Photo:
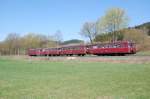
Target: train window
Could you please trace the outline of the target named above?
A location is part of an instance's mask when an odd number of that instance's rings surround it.
[[[133,43],[129,43],[129,47],[134,47],[134,44]]]
[[[105,48],[105,46],[103,45],[101,45],[101,48]]]
[[[105,45],[105,48],[109,48],[109,45]]]
[[[131,47],[129,43],[128,45],[129,49]]]
[[[75,46],[74,50],[78,50],[77,46],[76,48]]]
[[[65,49],[66,50],[68,50],[67,46]]]
[[[64,50],[67,50],[67,48],[64,48]]]
[[[107,45],[104,45],[103,48],[107,48]]]
[[[73,47],[72,50],[76,50],[76,47]]]
[[[121,48],[122,47],[121,44],[113,44],[112,47],[115,48]]]
[[[104,46],[101,45],[97,45],[98,48],[102,48]]]
[[[98,48],[98,46],[93,46],[93,50],[94,49]]]
[[[117,48],[117,45],[115,44],[114,43],[113,48]]]
[[[67,50],[71,50],[73,48],[69,47],[68,46]]]
[[[74,50],[76,48],[72,47],[71,50]]]
[[[80,50],[80,47],[77,47],[77,50]]]
[[[80,48],[76,47],[73,49],[77,50]]]
[[[121,46],[121,44],[117,44],[117,48],[120,48]]]
[[[113,48],[113,45],[111,44],[109,44],[109,48]]]
[[[79,50],[78,46],[77,48],[76,46],[75,50]]]
[[[68,49],[68,50],[72,50],[74,48],[71,47],[69,48]]]

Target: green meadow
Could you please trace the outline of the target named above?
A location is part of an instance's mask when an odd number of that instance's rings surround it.
[[[113,63],[93,62],[81,62],[73,61],[57,62],[41,61],[19,60],[13,60],[6,58],[1,57],[0,60],[0,99],[146,99],[150,98],[150,64],[137,64],[117,63]]]

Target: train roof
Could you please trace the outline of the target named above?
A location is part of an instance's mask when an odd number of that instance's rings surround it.
[[[87,44],[86,46],[96,45],[101,44],[99,45],[112,44],[117,44],[130,43],[135,43],[132,41],[116,41],[112,42],[103,42],[105,43],[101,42],[97,42],[93,44]]]

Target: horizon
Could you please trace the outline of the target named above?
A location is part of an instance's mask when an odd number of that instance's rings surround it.
[[[17,33],[21,36],[25,35],[28,33],[37,33],[47,35],[52,35],[58,30],[62,31],[63,39],[64,41],[68,40],[75,39],[85,40],[85,38],[80,36],[79,34],[80,30],[81,29],[83,24],[88,21],[95,21],[99,18],[103,16],[108,9],[113,7],[117,7],[121,8],[125,10],[130,19],[129,23],[129,27],[131,27],[142,24],[148,22],[150,22],[150,15],[148,12],[150,9],[150,1],[146,0],[139,1],[133,0],[132,1],[126,0],[107,0],[109,1],[103,0],[94,0],[90,1],[82,0],[83,1],[78,0],[74,1],[64,0],[59,1],[57,0],[43,0],[45,1],[39,0],[40,1],[32,0],[1,0],[0,3],[0,10],[1,14],[0,19],[1,24],[0,25],[0,41],[4,40],[9,33]]]

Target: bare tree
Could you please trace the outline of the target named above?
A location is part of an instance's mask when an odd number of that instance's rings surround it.
[[[56,41],[58,45],[62,42],[63,38],[62,32],[59,30],[58,29],[54,35],[54,40]]]
[[[84,24],[80,32],[80,35],[85,37],[89,39],[91,43],[93,43],[93,39],[94,39],[97,33],[96,27],[96,23],[92,22],[88,22],[84,23]]]

